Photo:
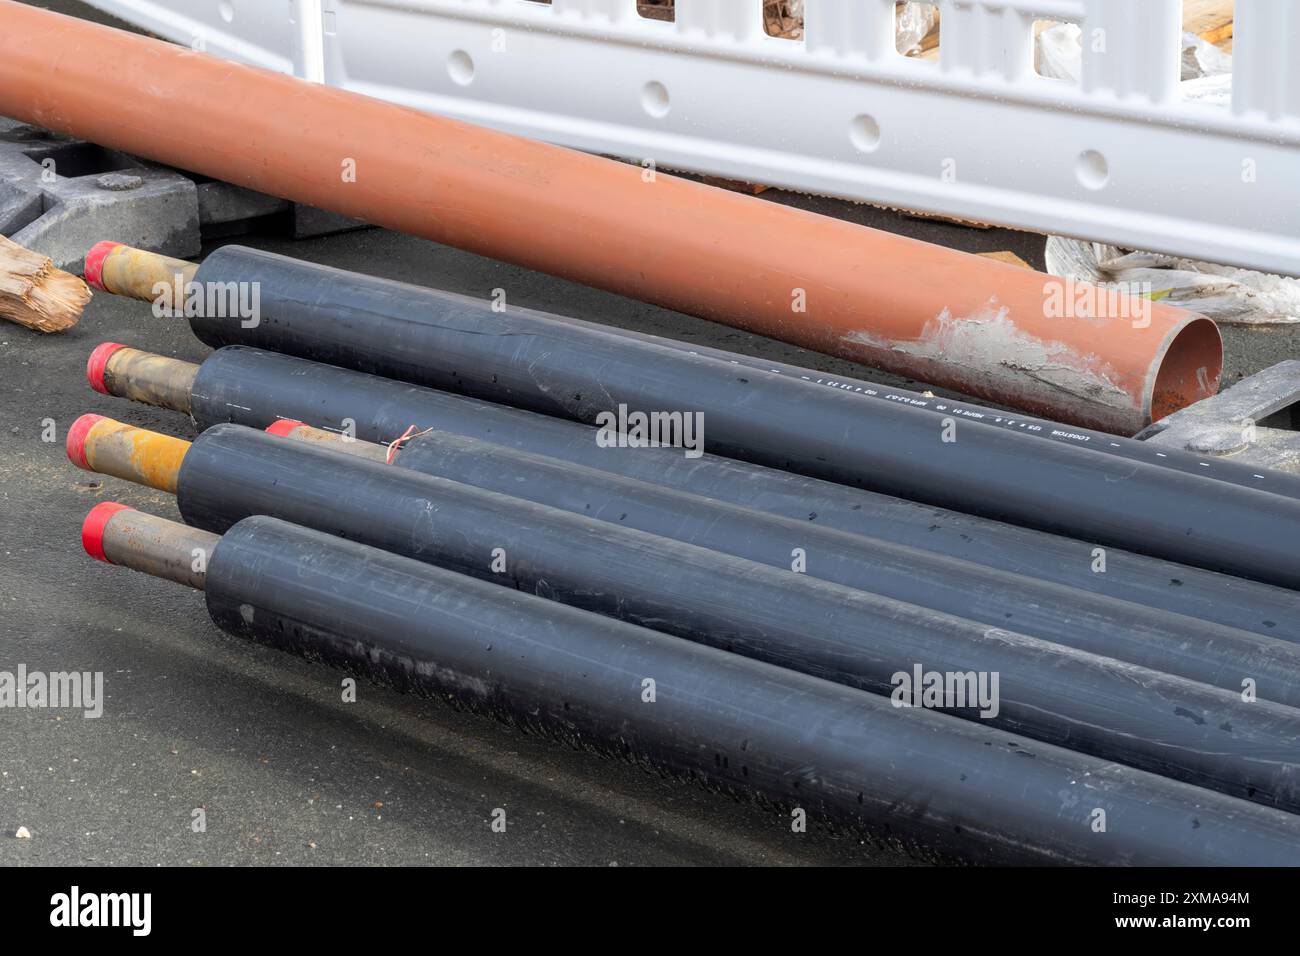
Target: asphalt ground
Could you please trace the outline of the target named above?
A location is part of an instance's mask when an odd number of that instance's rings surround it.
[[[77,470],[64,456],[65,429],[82,413],[95,412],[190,439],[195,432],[186,417],[98,395],[85,383],[85,361],[93,346],[108,339],[197,362],[207,353],[182,320],[156,319],[146,305],[97,294],[76,329],[48,337],[14,326],[0,326],[0,671],[101,671],[105,676],[104,714],[88,719],[78,711],[0,709],[0,865],[445,864],[607,865],[903,864],[917,861],[846,832],[792,833],[788,811],[744,801],[524,734],[493,721],[363,683],[355,704],[341,701],[340,673],[217,632],[194,591],[87,559],[80,544],[80,523],[93,504],[114,499],[155,514],[178,519],[171,497]],[[313,261],[484,297],[503,287],[512,303],[878,381],[902,380],[739,331],[403,235],[369,230],[298,242],[262,234],[239,241]],[[921,220],[874,208],[771,191],[765,197],[972,251],[1011,250],[1041,268],[1043,237]],[[1295,352],[1289,339],[1260,346],[1251,367]],[[496,808],[507,810],[506,832],[489,827]],[[38,3],[80,15],[83,3]],[[206,814],[204,833],[192,827],[198,809]]]

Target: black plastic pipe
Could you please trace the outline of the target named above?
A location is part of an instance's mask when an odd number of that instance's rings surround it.
[[[745,508],[448,433],[430,431],[402,445],[391,461],[402,467],[787,570],[796,565],[809,576],[1093,653],[1240,692],[1244,676],[1252,678],[1258,697],[1300,707],[1300,646],[923,551],[753,511]]]
[[[897,403],[946,417],[975,421],[1021,434],[1097,451],[1111,456],[1300,499],[1300,477],[1149,444],[1145,442],[963,402],[869,382],[626,329],[592,323],[571,317],[511,306],[511,311],[517,318],[559,321],[580,328],[715,359],[740,367],[774,373],[793,380],[807,382],[865,399]],[[489,312],[492,305],[484,300],[419,286],[404,286],[408,291],[400,301],[390,295],[391,282],[361,276],[362,282],[373,283],[374,298],[366,303],[371,315],[407,322],[427,315],[436,318],[450,308]],[[319,267],[261,252],[267,259],[249,260],[244,247],[229,247],[202,265],[198,281],[225,282],[231,274],[230,261],[236,260],[241,281],[265,266],[263,285],[285,281],[313,284],[320,278]]]
[[[225,632],[329,663],[398,688],[446,700],[586,749],[653,763],[662,769],[862,827],[880,839],[985,862],[1227,866],[1300,863],[1300,817],[925,710],[894,708],[883,698],[449,573],[409,559],[260,516],[234,524],[216,546],[205,574],[207,609]]]
[[[563,315],[513,308],[516,313],[531,314],[719,360],[747,368],[767,371],[866,399],[897,403],[945,417],[970,420],[1037,438],[1080,447],[1125,459],[1293,498],[1300,498],[1300,477],[1285,472],[1248,466],[1240,463],[1075,426],[1066,425],[1026,415],[853,378],[621,328],[601,325]],[[483,301],[438,290],[427,290],[431,297],[449,297],[486,307]]]
[[[432,312],[428,290],[237,247],[215,251],[199,269],[195,281],[260,285],[260,320],[195,316],[190,324],[208,345],[246,344],[592,423],[622,406],[635,411],[703,416],[706,446],[716,453],[1151,555],[1287,587],[1299,588],[1300,501],[1027,436],[974,421],[935,417],[926,411],[886,402],[868,403],[844,393],[767,372],[566,323],[536,314],[501,313],[452,298]]]
[[[434,428],[697,494],[767,513],[911,547],[1292,642],[1300,641],[1300,593],[1084,542],[707,454],[698,459],[686,459],[680,450],[665,448],[610,449],[597,446],[595,429],[577,423],[255,349],[228,346],[208,356],[186,392],[170,403],[189,411],[201,429],[226,421],[262,428],[284,418],[348,432],[365,441],[390,442],[410,429]],[[130,393],[129,383],[119,383],[115,393]]]
[[[707,644],[887,696],[902,684],[899,675],[960,673],[982,681],[983,699],[951,712],[1015,732],[1288,810],[1300,807],[1300,711],[1271,702],[1243,700],[1241,695],[723,554],[308,444],[289,441],[239,426],[223,425],[200,434],[184,458],[177,483],[178,507],[188,523],[218,533],[245,517],[264,514]]]

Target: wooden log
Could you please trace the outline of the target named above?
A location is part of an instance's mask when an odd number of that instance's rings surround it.
[[[50,258],[26,249],[0,235],[0,318],[46,333],[63,331],[76,324],[91,295],[85,283],[76,276],[55,268]]]

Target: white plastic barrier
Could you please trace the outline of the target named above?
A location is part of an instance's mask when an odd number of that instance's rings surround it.
[[[1300,1],[1236,0],[1232,108],[1185,100],[1179,89],[1182,0],[942,0],[938,61],[905,57],[894,49],[895,0],[806,0],[804,39],[793,40],[766,35],[761,0],[677,0],[672,23],[639,16],[635,0],[92,0],[95,5],[172,39],[223,55],[462,119],[594,152],[821,194],[1055,233],[1292,275],[1300,274],[1300,55]],[[1037,20],[1075,22],[1083,29],[1084,61],[1079,85],[1039,76],[1034,70],[1033,37]]]

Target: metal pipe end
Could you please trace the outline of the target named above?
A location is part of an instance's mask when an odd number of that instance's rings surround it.
[[[97,423],[107,420],[104,416],[93,414],[84,414],[77,419],[68,430],[65,442],[65,450],[70,461],[80,469],[88,471],[93,471],[86,457],[86,438]]]
[[[92,389],[102,394],[108,395],[112,394],[105,382],[105,373],[110,357],[118,351],[127,347],[119,343],[105,342],[95,348],[91,353],[88,359],[86,372],[88,381]]]
[[[119,242],[109,240],[96,243],[86,255],[83,273],[84,281],[93,288],[99,291],[108,292],[103,283],[103,269],[105,260],[116,249],[124,245]]]
[[[280,419],[265,428],[266,433],[280,437],[289,437],[296,429],[307,426],[304,422],[292,419]]]
[[[109,564],[126,567],[202,590],[205,585],[207,569],[212,555],[220,540],[218,535],[160,517],[143,513],[120,503],[104,502],[91,509],[83,523],[81,537],[83,548],[90,557]]]
[[[265,431],[269,434],[296,441],[323,446],[345,454],[376,461],[385,462],[389,461],[389,450],[386,446],[378,444],[347,437],[339,433],[314,427],[300,421],[288,419],[280,419],[266,427]]]
[[[86,256],[84,274],[85,281],[95,289],[112,294],[144,301],[155,301],[160,287],[165,287],[173,303],[195,277],[199,264],[131,247],[116,241],[102,241],[93,246]]]
[[[197,364],[140,350],[117,343],[104,342],[92,351],[87,364],[87,379],[94,390],[103,394],[126,398],[141,403],[190,414],[191,406],[191,391],[200,368]]]
[[[107,556],[104,549],[104,539],[107,526],[114,515],[123,510],[131,510],[129,506],[114,502],[102,502],[90,510],[83,523],[81,537],[83,548],[92,559],[107,563],[113,563]]]
[[[181,464],[190,447],[188,441],[126,424],[103,416],[90,414],[81,416],[68,431],[66,449],[69,459],[81,469],[120,478],[170,493],[175,493]]]

